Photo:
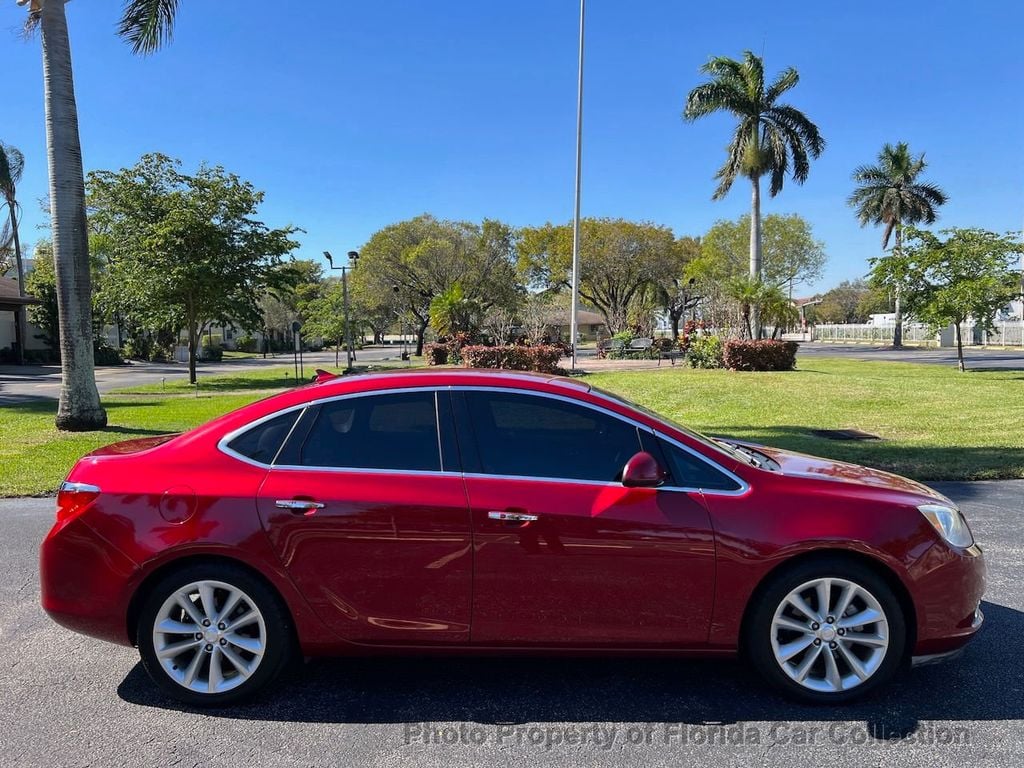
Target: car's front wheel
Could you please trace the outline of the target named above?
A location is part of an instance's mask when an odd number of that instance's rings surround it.
[[[140,612],[137,636],[141,658],[148,673],[165,692],[190,705],[205,706],[224,705],[252,695],[269,683],[280,671],[289,656],[292,643],[289,617],[278,596],[261,580],[240,567],[222,563],[201,563],[186,566],[163,577],[150,589]]]
[[[785,692],[805,700],[816,702],[843,702],[862,695],[890,680],[899,668],[904,654],[906,639],[905,619],[899,602],[889,585],[871,568],[855,561],[809,561],[784,571],[773,579],[761,593],[747,628],[746,644],[751,660],[767,679]]]

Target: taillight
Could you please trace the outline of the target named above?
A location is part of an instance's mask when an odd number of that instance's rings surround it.
[[[60,487],[57,497],[57,505],[56,516],[57,522],[65,522],[82,513],[100,494],[100,488],[94,485],[65,481]]]

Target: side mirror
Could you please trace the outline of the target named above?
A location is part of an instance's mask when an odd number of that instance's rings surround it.
[[[666,473],[655,458],[649,453],[642,451],[632,456],[626,463],[622,473],[622,485],[629,488],[656,487],[664,482]]]

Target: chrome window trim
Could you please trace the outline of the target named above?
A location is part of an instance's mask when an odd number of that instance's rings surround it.
[[[296,410],[303,411],[312,404],[307,402],[279,410],[239,427],[223,436],[217,443],[217,449],[229,456],[252,466],[268,469],[272,466],[273,459],[270,464],[257,461],[241,454],[229,447],[230,443],[243,434],[271,420]],[[302,416],[300,411],[274,456],[275,460],[287,442]]]
[[[486,391],[509,392],[550,398],[585,407],[618,419],[637,428],[650,431],[655,437],[661,438],[691,455],[738,483],[740,487],[736,490],[704,489],[697,487],[673,486],[659,486],[656,490],[732,496],[740,496],[749,491],[749,485],[744,480],[697,451],[655,428],[595,403],[587,402],[563,395],[535,390],[526,390],[514,387],[498,387],[483,385],[455,385],[449,388],[454,391]],[[498,479],[511,479],[591,485],[605,487],[622,485],[614,481],[583,480],[571,478],[555,478],[492,474],[463,472],[466,477],[480,477]],[[607,402],[609,398],[602,398]]]
[[[692,492],[696,490],[705,495],[736,496],[742,496],[750,490],[750,485],[741,477],[719,465],[683,443],[658,430],[654,430],[655,436],[684,451],[702,461],[737,483],[740,487],[734,490],[691,488],[672,486],[666,486],[658,489],[661,490]]]
[[[245,463],[265,469],[292,469],[382,473],[443,474],[447,476],[461,474],[453,471],[419,470],[401,470],[382,468],[374,468],[316,467],[300,465],[278,465],[259,462],[244,456],[229,448],[228,444],[237,437],[267,421],[295,410],[300,410],[336,401],[360,397],[410,393],[447,391],[451,387],[439,386],[409,387],[352,392],[312,400],[276,411],[244,425],[223,436],[217,443],[217,448],[222,452]],[[437,427],[439,461],[443,468],[443,457],[440,446],[440,424],[437,415],[437,405],[435,396],[435,423]],[[274,458],[277,458],[301,418],[300,413]]]
[[[534,482],[546,482],[603,487],[623,487],[618,482],[567,478],[463,472],[443,469],[443,453],[440,449],[440,421],[437,417],[435,399],[435,419],[437,424],[441,470],[413,470],[349,467],[312,467],[301,465],[279,465],[262,463],[241,455],[227,447],[228,443],[243,433],[285,413],[346,399],[369,396],[420,392],[485,391],[516,394],[548,398],[587,408],[612,417],[637,428],[648,430],[655,436],[688,453],[738,483],[740,487],[735,490],[705,489],[698,487],[674,486],[661,486],[654,489],[660,491],[698,493],[706,495],[741,496],[750,490],[749,484],[743,479],[692,448],[658,429],[597,404],[560,394],[512,386],[505,387],[489,385],[430,385],[419,387],[407,387],[361,391],[323,397],[276,411],[236,429],[221,438],[216,445],[222,452],[248,464],[265,469],[280,469],[290,471],[323,471],[335,473],[374,474],[397,474],[417,476],[461,477]],[[301,413],[292,426],[293,431],[301,417]],[[291,433],[291,429],[282,444],[282,449]],[[601,398],[607,402],[613,402],[608,398]]]

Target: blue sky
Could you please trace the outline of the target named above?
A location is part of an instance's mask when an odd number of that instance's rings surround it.
[[[394,0],[218,3],[184,0],[172,46],[149,58],[135,58],[113,33],[120,2],[68,3],[86,169],[119,168],[154,149],[180,158],[190,167],[203,160],[224,165],[267,192],[263,215],[270,225],[296,224],[306,230],[300,256],[315,258],[326,248],[338,254],[360,246],[379,226],[426,211],[452,218],[496,217],[517,225],[569,220],[572,210],[578,5],[572,0],[398,2]],[[803,78],[790,100],[817,122],[829,144],[803,187],[790,184],[764,210],[808,217],[831,257],[821,288],[864,274],[866,258],[878,254],[880,233],[861,229],[845,203],[853,167],[873,160],[883,142],[905,140],[928,157],[930,177],[951,195],[939,224],[1019,230],[1024,222],[1024,48],[1024,4],[1011,0],[966,4],[959,0],[843,3],[690,3],[647,0],[592,0],[588,3],[583,214],[652,220],[683,234],[701,235],[716,219],[735,217],[749,209],[749,186],[739,183],[725,201],[709,200],[731,126],[725,115],[686,125],[679,118],[686,92],[701,79],[697,68],[712,55],[739,56],[746,47],[764,55],[770,73],[794,65]],[[6,73],[0,138],[23,149],[28,163],[21,189],[30,241],[41,218],[35,201],[46,189],[39,39],[25,42],[17,34],[24,12],[9,0],[0,4],[0,71]]]

